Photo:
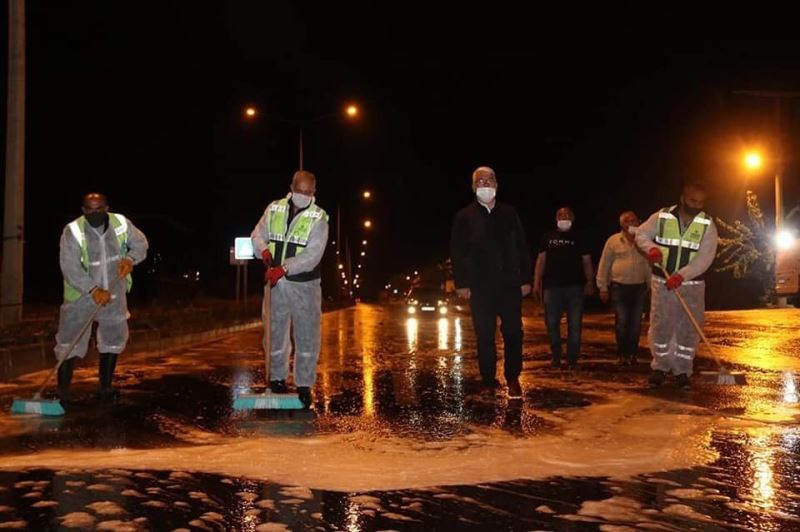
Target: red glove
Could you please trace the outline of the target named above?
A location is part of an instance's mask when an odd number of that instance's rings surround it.
[[[662,253],[660,249],[656,247],[650,249],[647,255],[648,259],[652,264],[659,263],[663,261],[663,257]]]
[[[262,254],[261,257],[262,257],[262,261],[265,267],[268,268],[272,265],[272,256],[269,250],[265,249]]]
[[[271,287],[274,287],[280,279],[286,275],[286,270],[282,266],[269,268],[265,273],[265,280],[264,278],[265,285],[268,281]]]
[[[683,276],[677,273],[671,276],[667,279],[665,284],[668,290],[675,290],[681,285],[684,280]]]

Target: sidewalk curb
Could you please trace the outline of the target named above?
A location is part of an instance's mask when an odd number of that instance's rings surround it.
[[[192,332],[164,338],[157,329],[149,329],[131,330],[129,342],[124,354],[132,355],[146,352],[162,352],[192,345],[210,342],[235,333],[258,328],[262,325],[261,318],[237,324],[203,331]],[[49,368],[56,362],[52,352],[52,343],[45,343],[43,338],[39,343],[15,346],[8,348],[0,348],[0,382],[10,382],[21,375]],[[90,350],[87,356],[90,360],[96,357],[94,346],[94,339],[90,344]],[[324,313],[347,309],[352,307],[341,307],[325,310]]]

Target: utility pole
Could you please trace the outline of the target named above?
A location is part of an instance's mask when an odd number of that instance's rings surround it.
[[[24,194],[25,132],[25,0],[9,0],[7,117],[5,185],[3,232],[3,255],[0,276],[0,324],[18,323],[22,319],[23,301]]]

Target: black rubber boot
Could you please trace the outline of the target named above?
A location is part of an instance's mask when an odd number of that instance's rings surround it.
[[[298,396],[303,405],[306,410],[310,409],[313,401],[312,398],[310,387],[297,387]]]
[[[74,358],[70,358],[63,361],[58,370],[57,378],[58,384],[58,388],[57,393],[60,400],[66,402],[70,401],[70,395],[69,390],[73,374],[74,362]]]
[[[270,390],[274,393],[279,394],[283,394],[288,393],[288,388],[285,380],[281,379],[282,380],[274,380],[270,381],[270,386],[269,384]]]
[[[100,353],[99,369],[100,397],[101,401],[116,402],[118,398],[118,393],[113,387],[113,379],[117,358],[117,353]]]
[[[652,388],[661,387],[659,386],[663,385],[666,379],[666,372],[659,370],[653,370],[648,380],[649,386]]]
[[[691,390],[691,382],[690,377],[686,374],[681,374],[676,376],[675,381],[676,386],[681,389],[686,390]]]

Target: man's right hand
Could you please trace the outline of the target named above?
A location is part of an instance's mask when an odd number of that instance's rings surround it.
[[[606,290],[601,290],[599,294],[599,297],[601,301],[605,304],[607,304],[609,300],[609,292]]]
[[[656,247],[652,247],[648,252],[647,257],[651,264],[661,263],[663,260],[663,255],[660,249]]]
[[[272,263],[272,256],[269,250],[265,249],[262,253],[261,258],[262,256],[262,261],[265,267],[267,268],[271,267]]]
[[[98,287],[91,292],[92,300],[99,306],[104,306],[111,301],[111,293],[108,291]]]
[[[458,296],[462,299],[469,300],[471,295],[471,290],[468,288],[458,288],[456,291]]]

